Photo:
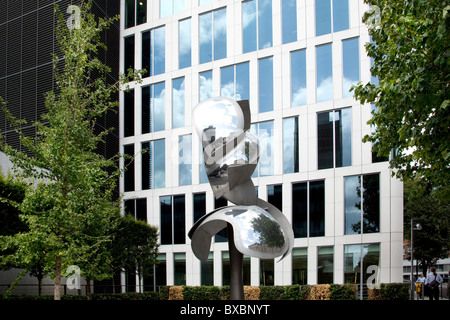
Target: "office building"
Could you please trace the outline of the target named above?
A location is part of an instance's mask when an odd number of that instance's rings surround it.
[[[362,105],[352,97],[351,85],[373,81],[370,71],[371,59],[366,55],[364,44],[370,40],[367,27],[361,23],[362,17],[368,6],[361,0],[157,0],[151,1],[121,0],[120,51],[120,72],[131,68],[147,70],[142,83],[130,83],[130,90],[120,92],[120,151],[135,156],[134,161],[120,164],[128,168],[120,183],[125,212],[158,227],[161,246],[155,276],[143,279],[143,290],[152,290],[154,285],[229,285],[229,260],[226,233],[216,235],[207,261],[201,262],[193,255],[187,233],[198,218],[216,208],[228,204],[222,198],[215,199],[204,170],[200,142],[193,128],[191,113],[196,104],[211,97],[230,97],[236,100],[249,100],[252,123],[251,130],[262,146],[261,156],[253,178],[259,197],[279,207],[292,224],[295,239],[293,252],[282,260],[263,260],[244,256],[244,284],[253,286],[334,283],[366,283],[370,276],[380,283],[402,282],[403,218],[403,184],[393,177],[387,159],[381,159],[372,153],[372,146],[361,139],[372,131],[367,122],[371,116],[371,104]],[[137,280],[132,273],[121,279],[133,288]]]

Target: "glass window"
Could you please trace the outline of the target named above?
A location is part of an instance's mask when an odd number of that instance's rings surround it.
[[[226,30],[227,26],[226,17],[226,8],[222,8],[224,9],[215,10],[213,16],[213,21],[214,19],[213,25],[214,33],[213,31],[214,41],[214,60],[218,60],[221,59],[226,58],[227,54],[227,34]]]
[[[266,48],[272,47],[272,0],[258,0],[258,49],[260,50]]]
[[[368,174],[363,176],[363,213],[362,211],[363,219],[363,233],[374,233],[380,231],[380,189],[379,174]]]
[[[146,87],[142,87],[142,106],[142,128],[142,134],[160,131],[165,130],[165,82],[160,82]]]
[[[125,3],[125,28],[133,27],[135,24],[135,0],[126,0]]]
[[[206,193],[202,192],[204,193],[201,193],[193,194],[193,213],[194,223],[199,219],[206,214]]]
[[[317,181],[309,182],[309,237],[325,236],[325,187],[323,179],[322,181]]]
[[[273,111],[273,77],[273,57],[269,57],[267,58],[261,59],[258,61],[259,69],[258,77],[259,89],[259,112],[264,112]]]
[[[179,49],[179,69],[185,68],[191,66],[191,18],[179,21],[179,37],[178,41]]]
[[[226,7],[221,9],[206,13],[199,16],[199,31],[200,53],[199,62],[203,63],[221,59],[227,57],[226,34]]]
[[[292,186],[292,224],[295,238],[311,237],[324,236],[325,232],[324,221],[325,223],[325,184],[323,180],[310,182],[294,183]]]
[[[147,1],[145,0],[126,0],[125,3],[125,28],[133,27],[133,26],[141,24],[146,22],[147,5]]]
[[[251,125],[250,130],[251,133],[258,138],[259,142],[260,152],[259,162],[252,176],[253,177],[259,177],[272,175],[274,174],[273,151],[274,153],[273,146],[273,126],[274,122],[272,121],[263,122],[257,123]]]
[[[348,0],[315,0],[315,7],[316,29],[316,36],[340,31],[345,30],[349,28],[349,13]]]
[[[242,12],[243,18],[242,16],[243,30],[243,53],[245,53],[257,50],[257,12],[256,5],[257,1],[255,0],[248,1],[242,2]]]
[[[160,198],[160,232],[161,244],[172,244],[172,196],[164,196]]]
[[[165,139],[156,140],[142,143],[142,150],[148,150],[142,154],[142,189],[144,190],[148,189],[165,188]]]
[[[282,186],[281,184],[279,185],[271,185],[267,186],[267,201],[271,204],[273,205],[281,211],[283,211],[282,208]]]
[[[327,112],[318,113],[317,117],[318,121],[318,169],[324,169],[336,167],[351,166],[351,108],[345,108],[345,109]]]
[[[329,284],[334,283],[334,247],[330,246],[331,247],[319,247],[318,250],[317,277],[317,284]]]
[[[307,248],[294,248],[292,251],[292,284],[307,285],[307,260],[308,256],[307,252]]]
[[[192,134],[187,135],[179,136],[179,160],[179,186],[188,185],[192,185]]]
[[[186,285],[186,254],[184,253],[174,253],[174,285]]]
[[[333,0],[333,32],[336,32],[348,29],[349,27],[349,9],[348,0]]]
[[[316,32],[316,36],[319,36],[324,34],[331,33],[331,0],[315,0],[315,10]]]
[[[228,97],[238,101],[241,100],[249,100],[249,62],[239,64],[221,68],[221,97]]]
[[[167,269],[166,258],[166,254],[164,253],[159,253],[157,259],[160,263],[155,264],[155,281],[157,286],[163,286],[167,285],[167,279],[166,275]]]
[[[210,286],[214,285],[213,280],[214,276],[213,271],[213,253],[209,253],[207,260],[203,261],[201,261],[201,266],[200,264],[201,270],[201,285]]]
[[[316,98],[317,102],[321,102],[333,99],[333,81],[332,58],[332,48],[331,44],[324,44],[316,47]]]
[[[199,6],[210,3],[213,1],[211,0],[199,0]]]
[[[124,92],[124,137],[134,136],[134,89],[130,89],[130,90]]]
[[[359,38],[355,38],[351,39],[342,41],[343,49],[343,97],[350,97],[353,95],[350,91],[351,86],[358,83],[360,78],[359,73]]]
[[[185,0],[160,0],[160,18],[162,18],[183,11],[185,6]]]
[[[162,26],[143,33],[142,36],[142,68],[147,71],[144,77],[154,76],[165,72],[165,28],[166,27]]]
[[[147,222],[147,203],[146,198],[142,198],[138,199],[129,199],[124,201],[125,208],[125,214],[128,215],[132,216],[134,219],[143,221]]]
[[[297,11],[296,0],[282,0],[282,38],[283,44],[292,42],[297,41]]]
[[[272,1],[268,0],[250,0],[242,3],[243,39],[243,53],[254,51],[258,49],[260,50],[265,48],[272,47]]]
[[[344,183],[345,201],[345,235],[361,233],[361,195],[360,197],[361,189],[361,176],[353,176],[349,177],[345,177]]]
[[[308,233],[308,225],[307,221],[308,217],[307,204],[308,195],[307,186],[307,182],[302,183],[296,183],[292,184],[292,226],[295,238],[300,238],[307,237]]]
[[[135,178],[134,177],[135,170],[134,169],[134,144],[129,144],[131,145],[124,145],[124,153],[125,157],[124,162],[124,170],[125,168],[124,177],[124,190],[125,192],[130,191],[134,191]]]
[[[178,195],[176,196],[164,196],[160,197],[160,216],[161,222],[160,226],[161,244],[185,244],[185,195]]]
[[[306,70],[306,49],[291,52],[291,106],[301,106],[307,104],[307,93]]]
[[[138,25],[146,22],[147,6],[147,1],[145,0],[139,0],[137,1],[136,12],[137,10],[136,15],[137,15],[136,24]]]
[[[212,72],[211,70],[199,73],[199,102],[201,102],[208,99],[212,97]]]
[[[299,146],[298,123],[299,117],[292,117],[288,118],[284,118],[283,121],[283,173],[290,173],[299,172]]]
[[[124,38],[124,50],[125,48],[124,57],[124,73],[127,74],[130,68],[134,70],[134,65],[135,45],[135,39],[134,35]]]
[[[185,79],[183,76],[182,78],[174,79],[172,83],[172,128],[179,128],[185,126]]]
[[[344,245],[344,282],[347,283],[359,284],[362,282],[363,284],[367,283],[368,277],[372,275],[373,271],[368,271],[368,267],[373,265],[379,267],[380,265],[380,247],[379,243],[373,243],[369,244]],[[380,279],[376,279],[378,284]]]
[[[174,235],[173,244],[185,244],[185,234],[186,236],[185,227],[185,195],[177,195],[173,197],[173,233]]]
[[[273,286],[274,284],[274,260],[272,259],[260,259],[260,285],[263,286]]]
[[[345,201],[345,234],[361,234],[361,229],[363,233],[372,233],[380,231],[380,206],[379,183],[379,174],[368,174],[368,175],[345,177],[344,181]]]

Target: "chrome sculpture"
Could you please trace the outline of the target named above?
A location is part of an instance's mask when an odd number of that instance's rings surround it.
[[[188,234],[191,239],[191,246],[196,257],[202,260],[206,260],[210,250],[212,236],[227,227],[231,269],[230,282],[230,300],[244,300],[242,278],[242,262],[243,254],[262,259],[273,259],[281,256],[281,260],[292,250],[294,237],[291,225],[279,209],[267,202],[258,198],[251,177],[258,163],[260,153],[258,139],[250,133],[250,108],[247,100],[235,101],[231,99],[222,97],[209,99],[196,105],[193,111],[193,118],[195,129],[202,143],[204,163],[209,182],[216,198],[223,197],[236,205],[218,208],[199,219],[191,229]]]

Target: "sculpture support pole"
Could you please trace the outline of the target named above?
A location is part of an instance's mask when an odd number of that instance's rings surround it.
[[[234,242],[234,238],[232,225],[228,224],[227,226],[228,236],[229,251],[230,261],[230,300],[244,300],[243,279],[243,274],[242,276],[243,268],[243,254],[236,249]]]

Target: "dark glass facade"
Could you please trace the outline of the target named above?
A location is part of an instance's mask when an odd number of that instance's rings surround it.
[[[65,13],[68,6],[72,4],[76,5],[81,2],[77,0],[46,0],[0,0],[0,96],[8,102],[8,108],[14,116],[24,119],[29,123],[23,126],[23,132],[28,136],[35,136],[36,132],[31,123],[40,120],[42,114],[46,112],[45,103],[45,93],[57,89],[53,76],[52,54],[56,54],[60,59],[62,55],[54,31],[57,23],[54,13],[54,4],[58,5],[60,10],[69,18],[69,14]],[[99,50],[99,57],[111,68],[111,72],[107,74],[107,82],[112,83],[117,82],[119,69],[119,58],[120,32],[119,21],[115,21],[107,32],[102,36],[104,40],[108,50]],[[100,132],[108,128],[117,128],[106,137],[105,143],[98,147],[98,152],[109,158],[119,152],[118,113],[111,112],[97,121],[95,131]],[[99,17],[110,17],[118,15],[120,10],[120,0],[98,1],[93,0],[92,12]],[[17,133],[11,129],[4,114],[0,112],[0,131],[9,145],[22,150]],[[118,99],[118,95],[111,98]]]

